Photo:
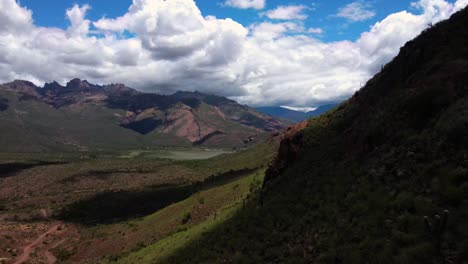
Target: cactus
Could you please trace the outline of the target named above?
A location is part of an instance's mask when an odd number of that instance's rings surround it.
[[[431,222],[428,216],[424,216],[424,220],[428,233],[431,237],[437,254],[442,258],[440,259],[444,259],[442,250],[443,238],[444,233],[445,233],[448,220],[449,213],[448,209],[443,212],[442,218],[440,215],[436,215],[432,218],[435,220]]]

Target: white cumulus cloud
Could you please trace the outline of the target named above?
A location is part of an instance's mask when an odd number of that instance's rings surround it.
[[[40,27],[34,24],[31,11],[21,6],[14,0],[0,0],[0,82],[6,82],[16,79],[28,79],[39,85],[55,80],[63,83],[70,79],[77,77],[101,84],[120,82],[140,90],[162,93],[170,93],[180,90],[198,91],[223,95],[252,106],[285,105],[297,107],[313,107],[325,102],[341,100],[351,95],[398,53],[400,47],[407,41],[415,37],[430,24],[445,19],[468,4],[466,0],[459,0],[453,3],[442,0],[420,0],[412,6],[420,10],[416,14],[406,11],[391,14],[375,24],[356,41],[340,41],[328,43],[315,38],[322,30],[305,28],[301,21],[265,22],[245,27],[230,19],[220,19],[210,16],[204,17],[193,0],[134,0],[127,13],[120,17],[107,18],[91,21],[85,17],[90,7],[85,5],[76,5],[65,11],[71,25],[66,29]]]
[[[17,32],[22,29],[26,29],[31,26],[32,22],[32,12],[25,8],[20,7],[15,0],[2,0],[0,3],[0,33]]]
[[[272,10],[267,11],[261,14],[262,15],[266,16],[271,19],[284,20],[302,20],[307,19],[307,15],[303,13],[307,8],[306,6],[302,5],[291,5],[289,6],[279,6],[276,8]]]
[[[323,34],[324,32],[325,31],[321,28],[310,28],[306,31],[309,33],[314,34]]]
[[[264,8],[266,4],[266,0],[226,0],[224,4],[228,6],[229,6],[242,9],[246,9],[250,8],[257,9],[262,9]]]
[[[358,21],[363,21],[371,18],[375,16],[377,14],[371,9],[371,5],[367,3],[361,1],[357,1],[349,4],[339,9],[337,14],[335,15],[338,17],[346,18],[347,20],[355,22]]]
[[[81,6],[75,5],[72,8],[67,10],[66,13],[67,17],[69,20],[71,24],[67,31],[71,34],[74,35],[81,35],[83,36],[88,34],[89,32],[90,20],[85,19],[86,12],[90,9],[90,5],[85,5]]]

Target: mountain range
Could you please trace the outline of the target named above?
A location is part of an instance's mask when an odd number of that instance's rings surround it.
[[[122,84],[98,85],[92,84],[85,80],[73,79],[64,86],[55,82],[47,83],[42,87],[38,87],[31,82],[19,80],[0,85],[0,142],[6,151],[76,150],[120,148],[134,148],[160,146],[198,146],[224,148],[243,147],[256,139],[275,131],[279,131],[287,127],[289,123],[266,115],[227,98],[195,92],[177,92],[171,95],[163,95],[140,92]]]

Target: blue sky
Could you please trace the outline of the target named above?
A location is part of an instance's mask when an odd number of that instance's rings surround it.
[[[63,84],[74,78],[85,79],[95,84],[123,83],[138,90],[166,94],[182,91],[197,91],[224,96],[252,106],[285,106],[305,108],[341,101],[351,96],[396,55],[404,44],[417,36],[431,24],[445,19],[468,5],[468,0],[299,0],[293,1],[277,0],[40,0],[0,0],[0,82],[8,82],[17,79],[29,80],[39,85],[56,80]]]
[[[303,21],[305,28],[320,28],[324,30],[324,34],[315,36],[325,41],[355,40],[372,25],[381,20],[390,14],[404,10],[418,11],[410,7],[412,0],[372,0],[358,1],[364,4],[367,9],[376,14],[372,17],[361,21],[350,21],[345,18],[335,16],[340,9],[351,3],[356,2],[355,0],[321,0],[313,1],[299,0],[295,1],[279,0],[268,0],[264,8],[260,10],[251,8],[247,9],[242,9],[226,6],[222,1],[202,0],[195,1],[204,16],[213,15],[219,18],[231,18],[245,26],[264,21],[272,21],[265,16],[259,16],[263,12],[274,9],[279,6],[294,5],[300,5],[308,7],[303,13],[309,17]],[[20,3],[33,11],[33,17],[37,25],[51,27],[51,26],[65,28],[70,24],[65,15],[65,10],[76,4],[83,5],[88,3],[91,7],[86,16],[94,22],[104,16],[109,18],[121,16],[126,13],[132,2],[131,0],[43,0],[21,0]]]

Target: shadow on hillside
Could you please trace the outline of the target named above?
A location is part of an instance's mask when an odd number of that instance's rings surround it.
[[[13,176],[18,173],[24,170],[36,167],[42,166],[55,165],[64,164],[64,162],[48,162],[38,161],[40,162],[24,163],[8,163],[0,164],[0,178],[5,178]]]
[[[104,224],[122,221],[133,218],[146,215],[159,210],[171,204],[187,198],[191,195],[191,186],[186,185],[184,186],[160,187],[155,187],[140,191],[120,191],[101,193],[87,200],[80,201],[71,205],[60,212],[59,218],[63,220],[80,223],[88,225]]]
[[[155,119],[151,118],[147,118],[142,120],[133,122],[128,124],[121,124],[120,126],[134,131],[143,135],[145,135],[155,130],[155,129],[163,124],[164,123],[160,120]]]
[[[7,99],[1,98],[0,99],[0,112],[5,111],[9,108],[9,103],[8,105],[9,101]]]
[[[199,191],[208,189],[223,185],[248,175],[258,169],[244,169],[235,171],[229,171],[225,173],[211,176],[201,182],[197,182],[189,185],[164,185],[152,186],[145,189],[132,191],[118,191],[101,193],[89,199],[77,202],[65,208],[58,213],[58,218],[65,221],[74,222],[87,225],[108,224],[136,218],[151,214],[172,204],[188,198],[193,194]]]

